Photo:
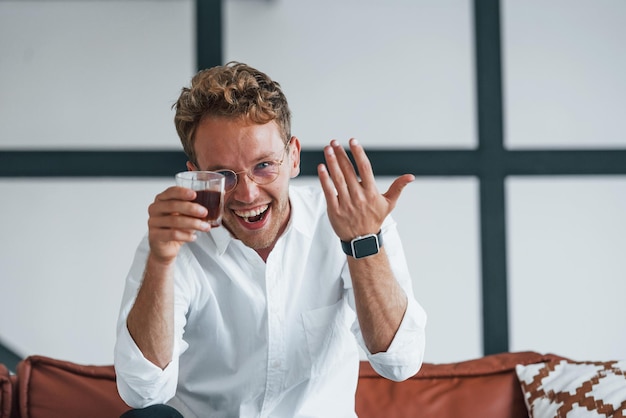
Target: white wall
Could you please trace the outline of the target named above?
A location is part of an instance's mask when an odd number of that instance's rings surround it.
[[[283,85],[294,113],[293,131],[307,148],[319,148],[333,137],[345,141],[353,135],[370,148],[475,148],[476,142],[471,3],[467,1],[343,0],[308,2],[300,0],[248,1],[225,1],[225,59],[245,61],[265,71]],[[193,1],[185,0],[99,1],[0,1],[0,149],[71,148],[180,148],[172,123],[171,104],[194,72]],[[23,355],[40,354],[88,363],[111,363],[115,321],[124,278],[136,244],[145,230],[147,205],[168,179],[4,179],[0,180],[0,340]],[[507,181],[507,208],[512,350],[528,349],[590,359],[626,357],[626,328],[617,295],[624,293],[624,274],[626,186],[624,177],[566,178],[512,178]],[[533,2],[503,1],[502,13],[505,80],[506,141],[509,148],[626,146],[623,117],[626,67],[619,40],[625,38],[626,5],[618,0]],[[427,361],[446,362],[481,356],[481,343],[478,182],[475,178],[420,178],[405,190],[396,212],[414,278],[415,294],[429,312]],[[392,179],[379,177],[380,189],[386,188]]]
[[[0,135],[2,148],[46,147],[109,148],[136,148],[140,147],[173,148],[177,146],[170,108],[182,86],[187,82],[194,69],[194,47],[193,2],[189,0],[161,1],[0,1],[0,63],[1,67],[0,88]]]
[[[626,83],[623,76],[626,72],[626,56],[624,47],[626,4],[620,0],[555,0],[547,2],[539,0],[504,0],[502,7],[503,41],[506,101],[506,130],[505,141],[508,147],[518,149],[545,148],[624,148],[626,144],[624,132],[626,125]]]
[[[626,327],[624,311],[624,297],[626,289],[626,176],[607,177],[596,178],[512,178],[507,182],[508,196],[511,314],[511,349],[561,353],[579,359],[599,358],[613,359],[626,357]]]

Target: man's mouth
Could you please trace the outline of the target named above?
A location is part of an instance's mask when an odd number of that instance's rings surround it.
[[[250,210],[235,210],[233,211],[238,217],[242,218],[245,222],[249,223],[253,223],[261,221],[266,213],[270,205],[264,205]]]

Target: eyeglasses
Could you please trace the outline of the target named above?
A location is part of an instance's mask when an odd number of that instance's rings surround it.
[[[290,141],[285,146],[281,160],[264,161],[257,164],[247,170],[236,172],[228,169],[218,170],[214,171],[225,176],[225,192],[232,191],[237,186],[238,180],[238,175],[245,173],[252,181],[259,185],[266,185],[272,183],[277,179],[280,172],[280,168],[285,159],[286,151],[289,149]]]

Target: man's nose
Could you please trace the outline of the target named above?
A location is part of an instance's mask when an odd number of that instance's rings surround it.
[[[259,187],[247,174],[243,173],[239,176],[236,185],[232,192],[233,197],[237,200],[243,202],[254,202],[259,194]]]

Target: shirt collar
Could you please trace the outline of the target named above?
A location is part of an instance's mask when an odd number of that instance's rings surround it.
[[[316,216],[312,213],[310,213],[314,202],[310,201],[307,203],[303,195],[298,188],[290,187],[291,216],[287,231],[291,227],[308,238],[312,238],[314,234]]]
[[[223,255],[227,248],[229,244],[233,239],[231,234],[225,227],[221,226],[211,230],[209,234],[215,244],[218,255]]]

